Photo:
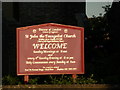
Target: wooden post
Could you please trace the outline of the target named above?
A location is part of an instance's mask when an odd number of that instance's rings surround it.
[[[73,82],[75,85],[77,76],[76,74],[72,74]]]
[[[24,83],[27,84],[29,80],[29,76],[28,75],[24,75]]]

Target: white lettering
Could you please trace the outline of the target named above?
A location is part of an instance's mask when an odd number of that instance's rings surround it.
[[[33,44],[33,48],[36,49],[67,49],[67,43],[60,43],[62,44],[58,43],[50,43],[46,44],[48,43],[44,44],[43,43],[41,44]]]

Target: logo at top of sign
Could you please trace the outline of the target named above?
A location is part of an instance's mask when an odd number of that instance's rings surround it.
[[[29,35],[25,35],[25,38],[29,38]]]
[[[36,29],[33,29],[33,33],[36,33]]]
[[[64,33],[68,33],[68,29],[64,29]]]

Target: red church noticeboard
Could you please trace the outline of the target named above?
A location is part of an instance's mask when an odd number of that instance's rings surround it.
[[[17,29],[17,75],[36,75],[55,74],[84,74],[84,28],[80,27],[71,26],[52,23],[48,23],[46,24],[36,25],[18,28]]]

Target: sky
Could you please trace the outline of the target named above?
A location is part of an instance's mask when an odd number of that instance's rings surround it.
[[[107,5],[112,5],[112,1],[108,1],[104,2],[86,2],[86,13],[89,19],[90,17],[94,16],[92,15],[99,16],[100,13],[104,14],[105,13],[103,8],[101,7]]]

